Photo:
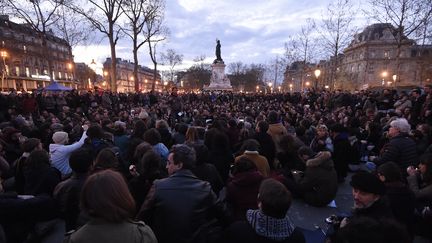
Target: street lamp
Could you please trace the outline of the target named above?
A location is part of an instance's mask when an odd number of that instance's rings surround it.
[[[393,76],[392,74],[393,83],[394,81],[394,86],[396,86],[397,75],[395,74]]]
[[[321,73],[321,70],[320,69],[316,69],[314,72],[315,78],[316,76],[315,85],[315,89],[317,89],[318,85],[318,79]]]
[[[279,94],[281,92],[281,88],[283,87],[279,86],[278,87]]]
[[[5,60],[8,55],[9,54],[5,51],[3,50],[1,51],[0,52],[0,56],[2,57],[3,61],[2,75],[1,84],[1,91],[3,91],[4,87],[4,81],[6,74],[6,65]]]
[[[259,86],[257,84],[256,89],[257,94],[259,91]]]
[[[272,82],[268,82],[268,85],[270,89],[270,93],[272,93],[272,84],[273,86]]]
[[[293,90],[293,84],[291,83],[289,84],[290,92],[294,91]]]
[[[310,86],[310,82],[308,81],[305,83],[308,88]]]
[[[388,74],[387,71],[383,71],[381,74],[382,78],[382,86],[384,86],[385,82],[385,80]]]
[[[95,79],[97,79],[96,72],[97,65],[94,59],[92,59],[92,61],[89,65],[89,66],[94,72],[94,76],[93,83],[96,83],[97,80]]]

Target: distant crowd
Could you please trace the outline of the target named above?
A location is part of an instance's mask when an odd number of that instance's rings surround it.
[[[432,84],[408,91],[385,90],[350,93],[339,90],[265,94],[252,94],[225,92],[179,93],[175,87],[171,92],[122,94],[104,91],[21,93],[0,94],[0,242],[187,242],[305,242],[305,230],[296,226],[289,217],[289,209],[293,198],[315,207],[325,207],[335,199],[339,184],[348,179],[353,189],[354,208],[343,217],[334,216],[327,219],[332,230],[325,234],[330,242],[411,242],[415,238],[432,239],[432,144]]]

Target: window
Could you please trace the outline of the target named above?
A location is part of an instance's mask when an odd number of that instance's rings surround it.
[[[19,76],[20,74],[20,69],[17,65],[15,68],[16,76]]]
[[[9,66],[7,65],[5,65],[6,74],[9,75],[10,75]]]
[[[375,55],[375,51],[371,51],[370,54],[371,58],[374,58],[376,54]]]
[[[44,75],[48,75],[48,72],[45,68],[43,72]]]
[[[61,79],[62,79],[62,74],[59,70],[58,74],[58,78]]]
[[[29,67],[25,67],[26,76],[29,77],[30,77],[30,71]]]
[[[65,73],[65,80],[68,80],[68,73]]]
[[[384,51],[384,58],[389,58],[389,51]]]
[[[37,67],[35,70],[35,74],[38,75],[39,75],[39,69]]]
[[[56,72],[52,71],[52,78],[55,79],[55,73]]]
[[[23,47],[24,53],[27,53],[27,48],[24,44]]]

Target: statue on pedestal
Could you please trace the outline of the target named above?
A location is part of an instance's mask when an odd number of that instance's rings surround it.
[[[215,55],[216,53],[216,58],[213,63],[223,63],[223,59],[221,57],[221,47],[220,40],[216,39],[216,48]]]

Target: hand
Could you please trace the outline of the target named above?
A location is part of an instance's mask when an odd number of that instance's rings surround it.
[[[417,173],[417,169],[413,166],[409,166],[407,169],[407,174],[410,176],[416,175]]]
[[[84,131],[87,131],[89,127],[88,125],[83,125],[82,127]]]

